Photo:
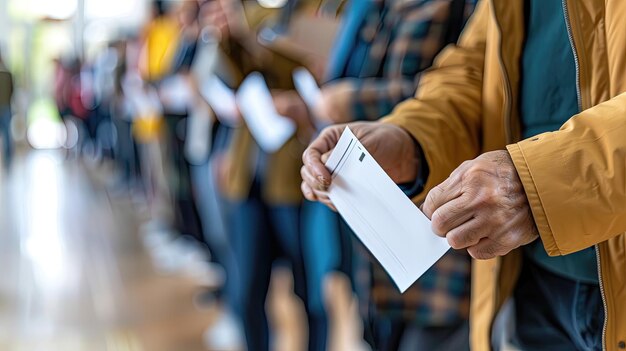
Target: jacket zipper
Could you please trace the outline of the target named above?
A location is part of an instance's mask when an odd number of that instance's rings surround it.
[[[573,37],[569,13],[567,4],[567,0],[562,0],[562,4],[566,26],[569,39],[573,53],[575,63],[576,79],[576,88],[579,111],[583,111],[580,81],[580,72],[579,59],[576,48],[575,42]],[[599,245],[595,245],[595,247],[599,284],[604,311],[604,320],[602,332],[602,350],[606,350],[606,333],[608,317],[608,310],[603,283],[601,266]]]
[[[597,268],[599,280],[599,284],[604,310],[604,320],[602,332],[602,350],[606,350],[606,332],[608,316],[608,311],[603,283],[602,279],[601,268],[600,254],[599,245],[594,246],[596,254]]]
[[[577,52],[576,47],[573,36],[571,26],[569,12],[567,4],[567,0],[562,0],[562,4],[567,31],[569,39],[573,53],[575,63],[576,81],[576,88],[578,105],[579,111],[583,111],[582,101],[582,97],[579,78],[580,78],[580,73],[579,58]]]

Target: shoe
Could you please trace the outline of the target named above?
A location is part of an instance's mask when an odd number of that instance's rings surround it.
[[[236,350],[246,350],[245,341],[242,327],[232,313],[225,311],[221,315],[215,322],[215,323],[207,328],[203,335],[204,346],[209,350],[219,350],[223,351]]]

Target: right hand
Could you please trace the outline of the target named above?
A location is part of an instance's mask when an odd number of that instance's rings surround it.
[[[396,183],[412,182],[416,179],[419,165],[418,149],[414,140],[407,131],[395,125],[378,122],[356,122],[354,123],[332,126],[325,129],[311,144],[303,154],[303,161],[304,165],[301,170],[302,182],[301,188],[305,198],[311,201],[320,201],[334,210],[334,206],[328,197],[327,192],[332,180],[330,172],[324,165],[341,136],[346,126],[350,127],[353,133],[392,179]]]

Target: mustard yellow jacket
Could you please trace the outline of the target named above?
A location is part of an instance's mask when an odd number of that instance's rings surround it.
[[[461,162],[488,151],[506,148],[510,153],[525,188],[542,241],[550,256],[564,255],[595,246],[598,254],[598,267],[606,316],[603,332],[603,347],[607,350],[626,350],[626,192],[626,46],[626,0],[562,0],[576,60],[578,98],[582,113],[572,117],[560,130],[521,141],[518,108],[519,63],[524,35],[523,0],[483,0],[465,30],[457,46],[451,46],[439,55],[434,67],[422,76],[416,98],[401,104],[386,121],[406,128],[420,142],[430,167],[430,174],[425,191],[415,201],[423,199],[428,189],[443,181]],[[473,263],[471,323],[471,344],[473,350],[487,350],[494,316],[515,287],[521,264],[521,254],[518,250],[501,258]]]
[[[300,188],[301,179],[300,174],[302,154],[307,145],[302,143],[294,136],[278,151],[267,156],[267,163],[261,186],[261,196],[267,203],[275,205],[295,205],[300,204],[303,198]],[[246,47],[245,43],[231,42],[221,46],[229,60],[230,74],[235,76],[238,84],[251,72],[258,71],[264,75],[270,89],[293,89],[292,71],[303,64],[282,55],[276,55],[268,50],[264,50],[263,61],[251,54]],[[230,160],[228,179],[224,193],[227,198],[237,201],[244,199],[248,196],[255,176],[256,160],[260,149],[246,125],[235,130],[229,150],[228,156]],[[275,21],[281,11],[262,8],[255,2],[244,2],[245,15],[252,32],[252,36],[249,40],[256,41],[257,32],[267,23]],[[319,6],[320,0],[307,0],[305,4],[299,7],[297,11],[312,11]]]

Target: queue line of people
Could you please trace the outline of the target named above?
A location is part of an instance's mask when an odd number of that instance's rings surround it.
[[[365,341],[374,350],[489,350],[503,347],[493,320],[511,296],[515,313],[504,316],[515,323],[504,341],[524,350],[617,350],[626,348],[620,311],[623,295],[624,198],[622,75],[619,56],[622,51],[618,4],[580,6],[575,1],[367,0],[288,0],[282,7],[270,9],[255,1],[213,0],[186,2],[174,9],[156,0],[152,19],[138,38],[112,45],[117,62],[108,99],[119,137],[114,154],[128,182],[139,182],[149,201],[152,224],[146,230],[166,233],[161,246],[177,243],[179,250],[161,249],[158,259],[175,258],[198,246],[222,273],[216,298],[224,305],[225,323],[207,330],[207,345],[220,349],[237,345],[252,350],[269,350],[273,336],[264,307],[274,264],[286,262],[294,275],[294,290],[306,309],[309,350],[328,349],[329,327],[328,307],[333,299],[329,276],[347,276],[358,299]],[[404,294],[398,292],[380,265],[367,252],[334,209],[326,192],[332,180],[322,161],[333,148],[347,124],[398,185],[432,219],[434,232],[447,238],[453,248]],[[206,98],[206,82],[217,77],[234,91],[252,72],[260,72],[271,91],[276,111],[298,127],[294,135],[278,152],[264,152],[241,116],[221,116]],[[269,32],[287,40],[300,16],[339,23],[328,55],[313,56],[284,50],[263,38]],[[295,90],[291,73],[301,65],[310,69],[321,85],[321,101],[312,109]]]

